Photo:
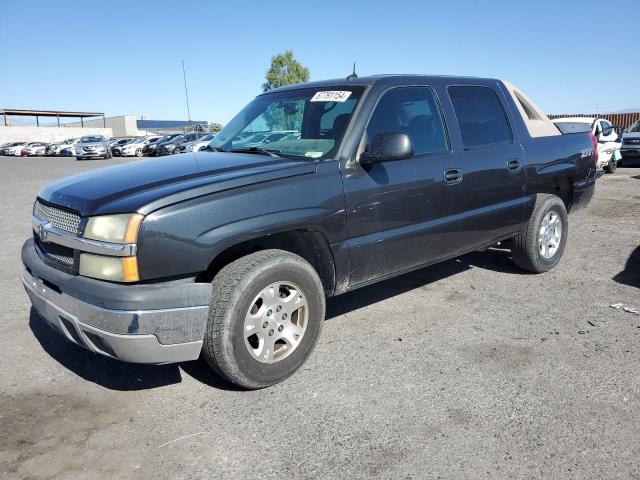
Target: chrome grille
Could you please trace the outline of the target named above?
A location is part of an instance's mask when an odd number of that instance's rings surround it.
[[[46,242],[42,242],[34,231],[34,238],[36,249],[44,263],[52,267],[67,272],[65,273],[75,274],[76,270],[74,250],[57,244]]]
[[[53,227],[72,233],[76,235],[79,233],[80,221],[80,215],[73,212],[41,203],[40,201],[36,201],[34,208],[34,215],[38,218],[45,221],[50,222]]]

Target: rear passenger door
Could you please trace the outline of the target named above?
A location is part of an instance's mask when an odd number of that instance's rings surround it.
[[[460,171],[460,183],[463,187],[465,198],[463,221],[457,223],[457,232],[463,234],[451,238],[451,245],[460,250],[494,241],[518,231],[523,221],[524,209],[527,200],[525,185],[524,152],[514,133],[501,93],[490,86],[480,85],[450,85],[447,89],[460,134],[456,139],[455,154],[457,167]]]

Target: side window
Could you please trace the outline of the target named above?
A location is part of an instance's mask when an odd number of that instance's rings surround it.
[[[399,87],[386,92],[380,100],[375,109],[369,122],[366,132],[367,137],[366,146],[368,148],[372,139],[376,134],[387,133],[406,133],[411,139],[415,155],[443,152],[449,149],[442,116],[431,87]]]
[[[474,147],[512,141],[513,137],[504,108],[493,89],[489,87],[479,86],[452,86],[447,89],[455,111],[465,148]]]

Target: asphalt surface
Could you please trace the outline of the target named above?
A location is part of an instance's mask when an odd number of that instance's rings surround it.
[[[590,208],[570,216],[570,236],[563,259],[554,271],[541,275],[524,274],[513,265],[506,249],[476,253],[332,299],[328,302],[328,316],[319,345],[303,369],[282,384],[259,391],[238,391],[218,379],[200,362],[163,366],[141,366],[118,363],[82,350],[54,334],[32,310],[20,281],[20,246],[30,234],[30,214],[34,198],[43,184],[58,177],[127,160],[77,162],[66,158],[0,158],[0,237],[3,247],[0,251],[0,477],[6,479],[281,478],[640,478],[640,315],[609,307],[616,302],[640,309],[640,169],[621,169],[600,179]]]

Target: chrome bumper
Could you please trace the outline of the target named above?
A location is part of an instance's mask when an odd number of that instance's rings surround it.
[[[130,311],[108,309],[87,303],[57,290],[56,286],[32,275],[28,270],[24,269],[22,281],[34,308],[47,322],[52,328],[72,342],[93,352],[127,362],[153,364],[159,364],[193,360],[198,359],[202,346],[202,341],[209,306],[186,307],[167,309]],[[167,329],[176,331],[179,336],[191,337],[190,341],[175,343],[163,344],[155,334],[135,332],[163,331],[167,335]]]

